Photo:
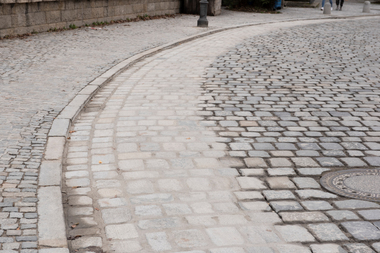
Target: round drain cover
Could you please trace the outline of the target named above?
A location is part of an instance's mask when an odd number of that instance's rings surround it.
[[[332,192],[342,196],[367,200],[374,201],[380,201],[380,169],[351,169],[349,170],[342,170],[334,172],[329,172],[323,175],[320,181],[323,187]]]

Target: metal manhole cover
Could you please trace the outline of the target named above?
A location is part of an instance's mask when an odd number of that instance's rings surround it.
[[[334,172],[330,172],[323,175],[320,181],[323,187],[332,192],[342,196],[367,200],[376,201],[380,201],[380,169],[351,169],[349,170],[342,170]]]

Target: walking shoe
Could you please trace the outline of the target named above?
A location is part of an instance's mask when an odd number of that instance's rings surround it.
[[[322,12],[324,9],[324,7],[321,7]]]
[[[331,11],[333,11],[333,7],[331,7]]]

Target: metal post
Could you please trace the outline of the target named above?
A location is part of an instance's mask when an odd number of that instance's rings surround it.
[[[200,3],[200,18],[198,19],[197,26],[200,27],[208,27],[207,12],[208,5],[208,1],[206,0],[201,0]]]

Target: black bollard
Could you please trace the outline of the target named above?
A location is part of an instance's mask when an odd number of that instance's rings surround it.
[[[197,26],[200,27],[208,27],[207,12],[208,5],[208,1],[206,0],[201,0],[200,3],[200,18],[198,19]]]

